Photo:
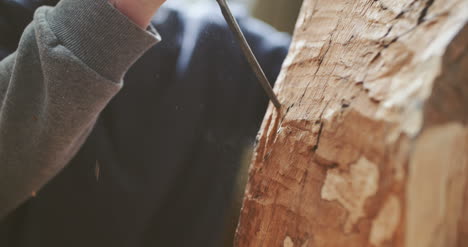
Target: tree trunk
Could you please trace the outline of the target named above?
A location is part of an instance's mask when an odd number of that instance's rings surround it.
[[[249,180],[236,236],[236,245],[241,247],[372,246],[406,246],[410,247],[449,246],[467,246],[468,240],[468,91],[468,1],[463,0],[304,0],[291,49],[275,88],[283,105],[280,112],[270,105],[261,130],[249,176]]]

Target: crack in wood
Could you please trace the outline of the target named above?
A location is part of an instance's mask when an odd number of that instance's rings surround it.
[[[425,21],[425,18],[428,12],[429,8],[433,5],[434,1],[435,0],[427,0],[425,6],[422,10],[418,19],[417,24],[419,25]]]
[[[320,122],[319,132],[318,130],[318,132],[316,142],[312,149],[312,150],[314,153],[318,150],[320,142],[321,136],[323,132],[324,125],[325,125],[323,121],[323,117],[324,113],[328,107],[330,101],[328,101],[321,113],[318,120],[316,120]]]
[[[382,39],[388,36],[390,32],[391,32],[394,26],[395,25],[391,25],[390,27],[381,39]]]
[[[394,20],[400,19],[407,11],[405,10],[401,11],[400,13],[395,16]]]
[[[324,53],[319,57],[318,64],[316,71],[314,72],[313,79],[308,82],[306,86],[306,88],[298,101],[299,106],[300,105],[307,92],[310,87],[309,87],[312,80],[314,80],[321,67],[322,64],[332,45],[333,36],[333,32],[336,31],[336,26],[334,30],[330,36],[327,47]]]
[[[324,123],[322,122],[321,121],[320,126],[317,137],[316,144],[314,145],[312,150],[314,151],[312,152],[316,152],[318,149],[320,141],[321,136],[323,131]]]
[[[408,6],[409,7],[407,7],[400,12],[394,19],[395,20],[400,18],[405,14],[411,10],[415,3],[419,1],[420,0],[415,0],[411,2]]]

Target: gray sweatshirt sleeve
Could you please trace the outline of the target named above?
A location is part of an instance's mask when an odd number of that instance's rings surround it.
[[[153,30],[142,30],[104,0],[62,0],[55,8],[42,7],[37,10],[33,21],[24,32],[17,51],[0,62],[0,219],[27,199],[58,173],[73,157],[88,135],[101,111],[122,86],[122,79],[125,72],[146,50],[159,41],[159,35]]]

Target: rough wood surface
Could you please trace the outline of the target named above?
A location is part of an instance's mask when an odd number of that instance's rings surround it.
[[[250,172],[248,185],[236,237],[236,246],[246,247],[367,246],[468,246],[468,78],[468,0],[305,0],[297,25],[292,46],[275,89],[284,105],[280,112],[270,107],[263,123]]]

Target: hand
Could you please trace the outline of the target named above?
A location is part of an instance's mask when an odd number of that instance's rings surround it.
[[[160,7],[166,0],[107,0],[116,8],[125,15],[131,20],[139,26],[145,30],[148,26],[153,16]]]

